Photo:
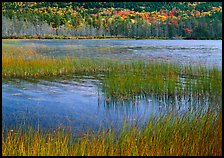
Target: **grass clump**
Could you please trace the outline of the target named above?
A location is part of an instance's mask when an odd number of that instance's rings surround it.
[[[189,95],[192,93],[196,96],[206,96],[204,95],[219,97],[221,92],[222,78],[222,71],[215,67],[211,68],[207,68],[200,66],[180,66],[174,63],[161,63],[147,61],[135,60],[130,61],[117,59],[92,58],[63,57],[57,58],[45,56],[35,53],[32,49],[16,47],[16,46],[3,45],[2,64],[2,78],[46,78],[74,74],[102,74],[106,77],[103,80],[103,91],[109,96],[119,99],[125,99],[139,95],[146,95],[150,94],[161,95]]]
[[[160,117],[151,117],[144,127],[139,127],[135,125],[124,124],[120,131],[115,131],[113,128],[109,129],[99,129],[98,133],[87,132],[80,137],[78,137],[71,132],[61,128],[55,130],[51,130],[43,132],[40,129],[36,130],[31,127],[27,131],[20,130],[10,130],[8,131],[2,130],[2,155],[5,156],[11,155],[32,156],[76,156],[80,155],[84,156],[88,155],[95,156],[112,156],[123,155],[128,156],[132,155],[149,156],[222,156],[222,109],[218,113],[210,110],[206,113],[199,114],[195,112],[179,115],[169,113]]]

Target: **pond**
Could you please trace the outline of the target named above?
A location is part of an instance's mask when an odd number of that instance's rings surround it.
[[[76,75],[68,77],[62,77],[50,80],[23,80],[19,79],[3,80],[2,85],[2,121],[4,126],[8,127],[18,125],[25,120],[26,121],[36,125],[38,124],[43,128],[62,126],[68,126],[79,131],[85,131],[89,129],[97,130],[101,125],[108,128],[112,125],[114,127],[119,128],[125,120],[132,122],[137,121],[142,125],[152,115],[161,115],[171,110],[180,113],[191,110],[198,110],[202,108],[207,109],[209,102],[207,97],[199,101],[190,97],[170,98],[169,96],[159,97],[152,94],[146,97],[136,96],[134,99],[125,101],[116,101],[108,100],[102,89],[102,81],[104,76],[99,74],[95,76],[83,76]],[[210,66],[218,66],[221,70],[222,56],[222,41],[178,40],[20,40],[18,41],[7,42],[23,46],[26,45],[32,46],[39,53],[44,55],[57,57],[70,55],[75,56],[92,57],[118,58],[127,60],[139,58],[139,59],[161,61],[176,62],[179,64],[200,64]]]

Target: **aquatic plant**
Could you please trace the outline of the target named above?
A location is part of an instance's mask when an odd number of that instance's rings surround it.
[[[174,113],[169,113],[160,117],[152,116],[144,126],[140,127],[136,124],[131,125],[127,123],[124,123],[122,128],[118,131],[116,131],[112,128],[106,129],[100,128],[97,133],[94,133],[89,130],[88,132],[78,136],[73,133],[69,130],[64,128],[59,128],[55,130],[51,129],[43,132],[38,128],[37,130],[31,127],[25,130],[21,129],[11,129],[7,131],[3,128],[2,131],[2,155],[5,156],[11,155],[12,156],[60,156],[72,156],[81,155],[102,156],[129,155],[152,156],[218,156],[222,156],[222,108],[219,112],[210,110],[205,113],[191,112],[185,113],[181,115],[178,115]]]
[[[32,51],[32,49],[8,46],[9,45],[3,45],[2,64],[2,78],[43,78],[48,79],[48,78],[74,74],[102,74],[106,77],[103,80],[103,84],[102,88],[106,95],[121,99],[127,99],[139,95],[146,95],[150,94],[161,95],[190,95],[191,93],[195,96],[211,96],[216,98],[220,97],[222,81],[222,71],[215,67],[209,68],[198,66],[188,66],[184,65],[180,66],[174,63],[156,62],[137,60],[105,59],[106,58],[89,58],[65,57],[53,58],[55,57],[42,56]]]

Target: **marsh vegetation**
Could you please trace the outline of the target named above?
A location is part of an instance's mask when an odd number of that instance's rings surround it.
[[[35,49],[29,46],[21,46],[9,44],[3,44],[2,55],[2,80],[18,79],[21,80],[39,79],[49,81],[62,78],[67,76],[66,80],[70,79],[74,76],[103,76],[99,79],[98,89],[104,98],[105,105],[111,106],[112,102],[115,104],[131,102],[152,96],[156,97],[163,101],[167,107],[176,104],[183,107],[190,104],[196,107],[201,106],[197,109],[193,109],[188,106],[185,111],[175,111],[177,110],[166,111],[157,115],[152,115],[142,123],[135,121],[131,124],[123,122],[118,130],[113,126],[110,128],[100,128],[95,132],[91,132],[91,129],[81,134],[76,135],[66,127],[53,129],[43,130],[38,126],[37,129],[31,126],[25,129],[17,128],[3,128],[2,133],[2,154],[7,155],[107,155],[195,155],[222,155],[222,100],[222,72],[218,67],[214,66],[209,68],[200,64],[191,66],[187,65],[169,62],[160,62],[136,59],[132,60],[123,60],[119,58],[106,58],[98,57],[92,58],[88,57],[66,56],[61,56],[57,57],[44,55],[35,51]],[[166,102],[171,99],[173,102]],[[184,102],[187,105],[180,105]]]
[[[175,155],[184,156],[202,156],[206,155],[213,156],[218,156],[222,155],[222,112],[215,113],[214,111],[210,111],[202,115],[195,113],[188,113],[181,115],[182,116],[169,113],[164,116],[151,118],[145,125],[144,127],[140,128],[137,126],[131,126],[125,123],[117,134],[112,127],[109,129],[101,129],[96,133],[89,131],[83,135],[73,135],[72,131],[60,128],[43,132],[39,129],[37,130],[30,127],[24,131],[23,129],[13,130],[7,131],[5,139],[3,136],[2,145],[2,154],[5,155],[32,156],[30,155],[41,156],[106,156],[118,156],[123,155],[138,156],[177,156]],[[6,134],[3,128],[2,135]]]

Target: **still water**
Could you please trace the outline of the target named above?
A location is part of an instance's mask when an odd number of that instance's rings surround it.
[[[127,101],[122,101],[118,102],[108,101],[101,88],[103,75],[91,76],[79,76],[75,75],[68,78],[60,78],[52,80],[25,80],[13,79],[2,82],[2,124],[7,127],[18,125],[25,120],[35,125],[39,124],[43,128],[62,126],[68,126],[74,129],[82,131],[89,129],[97,130],[101,126],[108,127],[113,126],[119,128],[123,121],[127,120],[131,122],[136,120],[142,125],[151,115],[159,115],[169,110],[181,112],[192,110],[197,110],[201,107],[206,108],[208,104],[207,97],[202,101],[197,101],[186,97],[169,99],[168,97],[161,98],[151,95],[144,98],[138,96],[134,99]],[[101,57],[109,58],[136,59],[175,62],[181,64],[201,64],[201,65],[222,67],[222,40],[214,40],[208,41],[192,40],[20,40],[10,42],[20,46],[31,45],[35,51],[44,55],[57,57],[64,56]]]

